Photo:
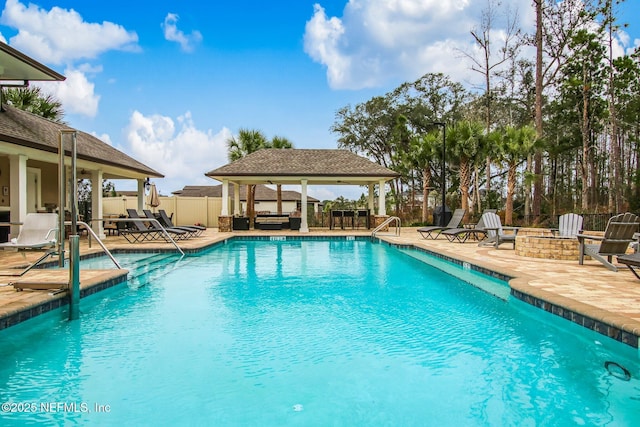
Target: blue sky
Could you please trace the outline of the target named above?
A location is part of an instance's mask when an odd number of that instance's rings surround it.
[[[65,82],[42,86],[63,102],[68,124],[98,137],[166,175],[155,183],[164,195],[188,185],[218,185],[203,174],[228,162],[225,140],[242,128],[259,129],[269,138],[277,135],[289,138],[296,148],[337,148],[337,136],[329,131],[338,109],[382,95],[405,81],[412,81],[429,72],[442,72],[470,86],[475,79],[469,65],[456,51],[472,52],[471,28],[477,27],[486,2],[473,0],[277,0],[269,2],[250,0],[195,2],[114,0],[107,2],[71,0],[45,1],[5,0],[0,18],[0,39],[68,77]],[[640,0],[628,0],[621,8],[621,21],[630,23],[619,43],[619,51],[640,45]],[[310,187],[309,194],[320,199],[357,198],[364,190],[351,187]],[[533,22],[532,0],[501,0],[517,13],[522,28],[530,32]],[[134,189],[133,182],[116,181],[117,189]],[[500,37],[499,17],[495,35]]]

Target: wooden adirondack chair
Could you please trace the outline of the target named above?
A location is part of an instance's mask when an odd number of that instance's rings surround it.
[[[600,262],[610,270],[615,272],[618,270],[616,266],[612,264],[612,256],[625,255],[630,243],[634,242],[633,235],[639,230],[640,219],[637,215],[630,213],[623,213],[610,218],[604,233],[603,237],[581,234],[576,235],[579,242],[579,264],[582,265],[584,260],[584,256],[587,255]],[[587,244],[586,240],[600,241],[600,244]]]
[[[574,237],[578,234],[582,233],[583,217],[574,213],[567,213],[559,217],[559,229],[551,229],[554,237],[562,237],[567,238]]]
[[[473,227],[468,228],[466,227],[462,228],[458,228],[446,229],[439,233],[447,238],[449,242],[455,242],[464,243],[470,238],[477,240],[479,240],[486,237],[487,232],[484,227],[483,217],[481,217],[477,224]],[[483,212],[485,213],[489,212],[494,213],[497,211],[494,209],[488,209]]]
[[[515,241],[517,233],[519,229],[518,227],[503,227],[499,216],[495,213],[490,212],[486,212],[482,214],[482,219],[487,236],[487,238],[478,244],[481,246],[491,245],[498,248],[500,244],[507,242],[512,242],[514,250],[515,248]],[[504,230],[512,230],[512,233],[505,233]]]

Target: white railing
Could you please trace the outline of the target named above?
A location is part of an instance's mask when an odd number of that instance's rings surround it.
[[[373,238],[375,238],[377,233],[381,230],[388,226],[393,222],[395,222],[395,231],[394,236],[400,236],[401,221],[399,217],[395,216],[391,216],[373,230],[371,236]]]
[[[183,251],[177,244],[160,222],[156,219],[152,218],[92,218],[91,222],[96,221],[100,221],[123,222],[131,222],[136,220],[153,223],[161,230],[164,236],[176,249],[181,255],[185,255]],[[96,236],[96,240],[104,247],[104,246]],[[93,234],[95,237],[95,233],[90,233]],[[80,224],[80,222],[77,223]]]

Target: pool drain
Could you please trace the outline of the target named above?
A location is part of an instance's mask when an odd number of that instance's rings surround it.
[[[629,381],[631,379],[631,375],[629,371],[624,367],[617,363],[612,361],[606,361],[604,366],[611,375],[617,378],[625,381]]]

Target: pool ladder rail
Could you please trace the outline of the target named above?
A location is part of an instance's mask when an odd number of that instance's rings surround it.
[[[373,230],[371,234],[371,238],[375,238],[377,233],[388,226],[393,222],[395,222],[395,228],[394,235],[396,236],[400,236],[400,232],[401,222],[400,218],[396,216],[392,216],[388,218],[385,221],[379,225]]]

